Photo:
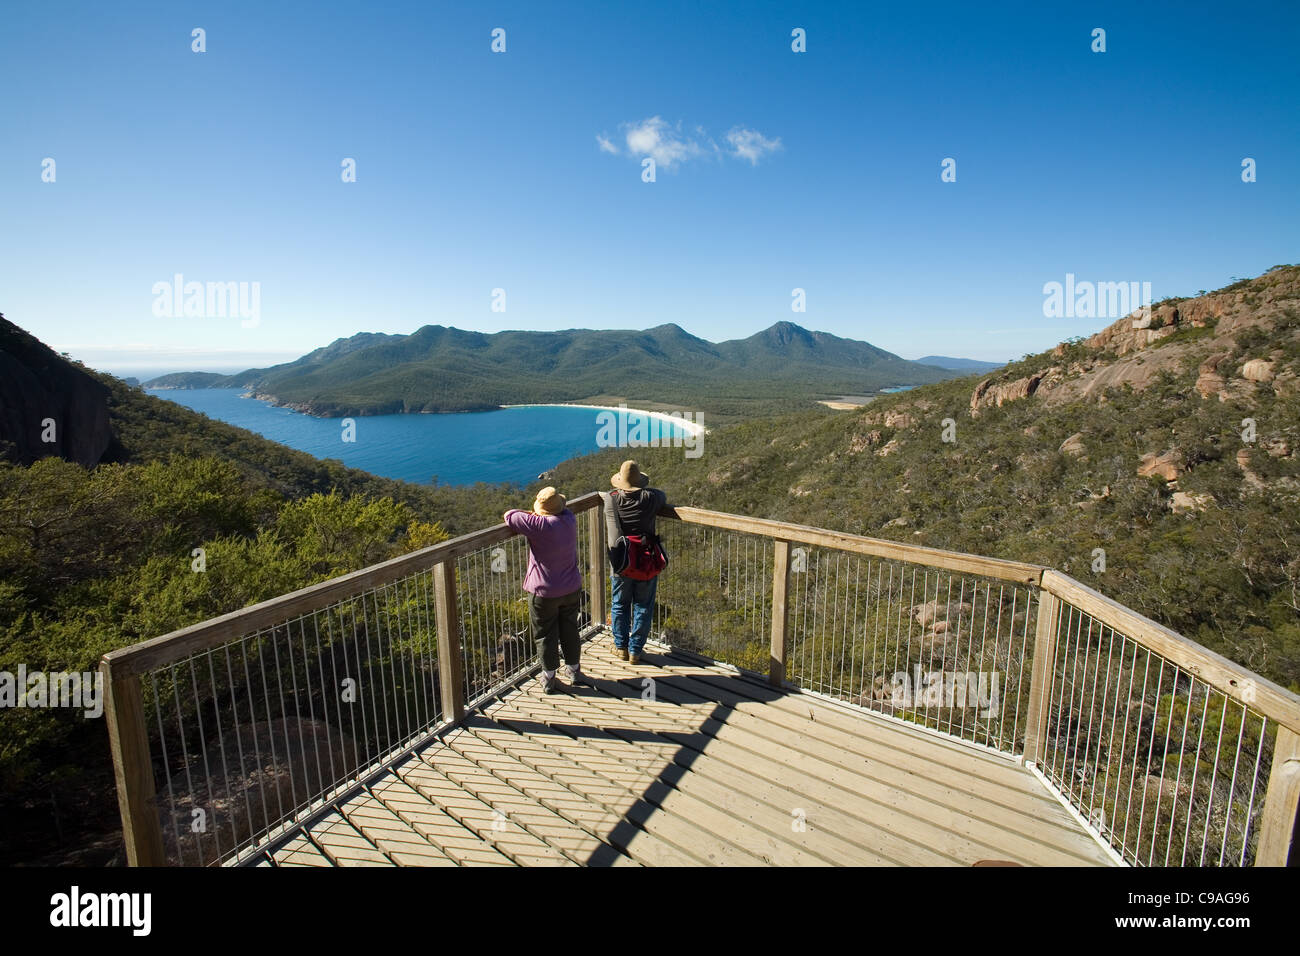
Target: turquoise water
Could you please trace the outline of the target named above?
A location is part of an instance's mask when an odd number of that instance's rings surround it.
[[[242,396],[239,389],[197,389],[189,390],[150,390],[152,394],[320,458],[332,458],[380,476],[415,482],[461,485],[481,481],[527,483],[563,460],[597,450],[598,410],[566,407],[533,406],[472,413],[365,416],[355,417],[355,442],[343,442],[343,418],[318,418]]]

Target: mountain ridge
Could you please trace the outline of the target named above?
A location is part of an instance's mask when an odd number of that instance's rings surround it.
[[[711,343],[670,322],[644,330],[575,329],[537,332],[516,329],[486,334],[433,323],[406,335],[363,333],[336,340],[291,362],[216,378],[210,373],[175,373],[147,381],[147,388],[245,387],[262,399],[324,417],[394,413],[473,411],[520,403],[570,402],[613,397],[657,403],[691,404],[728,414],[760,408],[775,400],[806,402],[851,392],[873,392],[885,387],[940,381],[959,373],[910,361],[865,342],[810,330],[784,320],[745,338]]]

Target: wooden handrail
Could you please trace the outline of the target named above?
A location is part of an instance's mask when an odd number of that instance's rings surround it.
[[[1182,670],[1268,718],[1300,734],[1300,697],[1240,665],[1202,646],[1059,572],[1048,570],[1043,574],[1041,588],[1165,658]]]
[[[516,533],[503,523],[477,531],[347,574],[145,641],[104,654],[102,661],[113,680],[140,675],[305,613],[317,610],[366,590],[378,587],[513,537]],[[599,507],[601,500],[599,494],[593,492],[570,501],[567,506],[576,513]]]
[[[975,574],[1036,586],[1045,570],[1044,566],[968,554],[845,533],[766,519],[741,516],[684,506],[674,508],[678,517],[685,522],[815,546]]]

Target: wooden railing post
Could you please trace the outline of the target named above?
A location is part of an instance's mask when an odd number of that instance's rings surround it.
[[[456,589],[456,567],[453,559],[440,562],[433,567],[435,585],[442,715],[444,720],[456,723],[462,720],[465,713],[464,670]]]
[[[777,539],[775,543],[774,566],[772,588],[772,613],[769,682],[774,686],[782,686],[785,681],[786,664],[789,633],[788,594],[790,567],[790,545],[788,541]]]
[[[1050,718],[1049,701],[1053,678],[1059,615],[1061,605],[1059,597],[1042,588],[1038,592],[1039,602],[1036,624],[1033,664],[1023,758],[1026,763],[1037,763],[1046,737]]]
[[[589,605],[593,626],[602,627],[606,622],[605,600],[606,596],[606,568],[607,560],[605,539],[605,528],[603,507],[597,506],[587,512],[588,525],[590,578],[588,585],[590,590]]]
[[[140,678],[134,675],[114,680],[109,665],[104,661],[100,666],[106,692],[104,715],[107,724],[128,865],[133,866],[161,866],[166,864],[156,803],[154,774],[150,756]]]
[[[1297,829],[1297,809],[1300,804],[1300,735],[1285,726],[1278,726],[1273,758],[1263,812],[1256,858],[1256,866],[1287,866]]]

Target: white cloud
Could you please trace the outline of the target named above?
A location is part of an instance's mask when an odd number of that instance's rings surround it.
[[[759,159],[764,155],[781,148],[780,138],[768,139],[756,130],[739,127],[735,127],[727,133],[725,138],[730,145],[733,156],[750,161],[751,165],[757,165]]]
[[[658,167],[669,168],[689,160],[711,155],[719,159],[725,155],[748,160],[755,166],[761,157],[781,147],[780,139],[769,139],[756,130],[735,127],[725,136],[730,149],[725,150],[709,136],[702,126],[695,126],[693,134],[682,132],[682,124],[671,125],[660,116],[656,115],[638,122],[622,124],[626,154],[635,158],[652,157]],[[597,134],[596,139],[600,151],[618,156],[624,152],[619,145],[603,134]]]
[[[636,124],[625,124],[627,149],[631,154],[642,157],[649,156],[654,159],[657,166],[668,168],[677,163],[699,156],[702,151],[698,141],[680,135],[680,123],[676,129],[657,115]]]

